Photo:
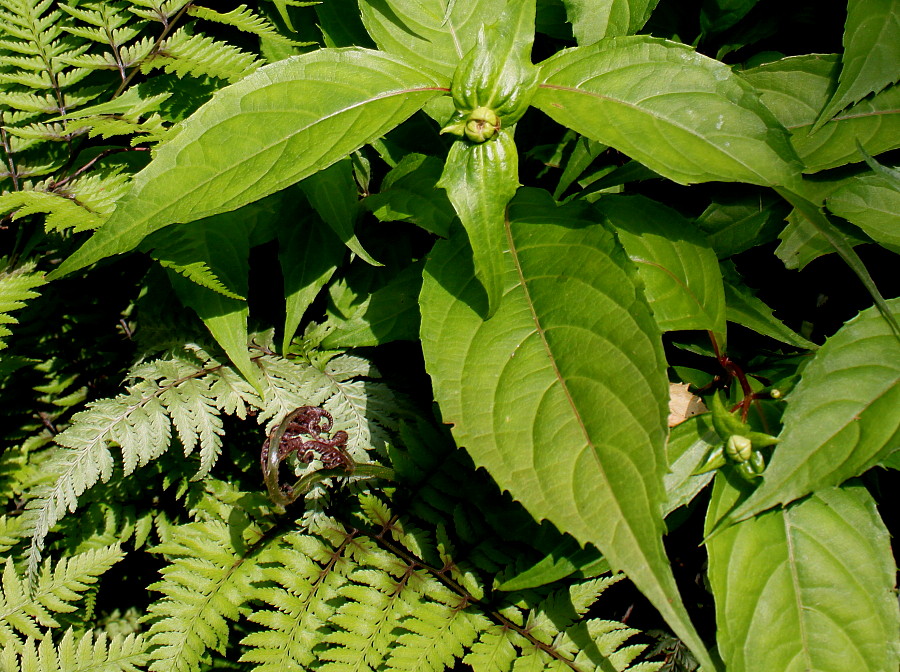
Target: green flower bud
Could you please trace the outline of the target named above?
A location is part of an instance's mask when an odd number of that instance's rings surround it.
[[[736,462],[743,463],[748,461],[753,453],[753,448],[751,440],[747,437],[736,435],[731,435],[727,441],[725,451],[728,457]]]
[[[493,137],[500,127],[500,119],[494,111],[485,107],[478,107],[468,115],[465,127],[465,135],[471,142],[478,143],[482,143]]]

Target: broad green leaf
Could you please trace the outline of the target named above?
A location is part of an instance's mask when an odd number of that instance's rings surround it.
[[[724,282],[727,320],[748,328],[758,333],[802,349],[817,349],[817,345],[799,335],[774,316],[772,309],[754,294],[739,275],[731,262],[723,262],[721,265]]]
[[[352,46],[373,47],[376,46],[366,31],[361,19],[359,8],[359,3],[355,0],[330,0],[315,5],[315,9],[318,20],[318,24],[327,47],[348,47]]]
[[[826,205],[830,211],[859,227],[874,240],[890,250],[900,253],[900,190],[879,175],[869,174],[851,178],[827,198]]]
[[[450,223],[455,215],[444,190],[436,188],[444,165],[435,157],[415,153],[406,155],[385,177],[379,193],[370,195],[363,200],[363,207],[369,210],[381,221],[410,221],[430,232],[443,237],[448,236]]]
[[[615,229],[620,242],[636,266],[656,321],[661,331],[692,330],[707,330],[715,333],[720,344],[724,347],[726,330],[725,299],[721,275],[716,255],[696,227],[676,211],[650,199],[640,196],[607,196],[596,202],[595,207],[605,216]]]
[[[804,672],[811,669],[820,672],[885,672],[898,669],[900,650],[894,560],[891,553],[890,536],[868,491],[857,483],[840,488],[822,490],[784,509],[768,512],[724,530],[707,543],[709,558],[708,578],[715,597],[718,647],[729,672]],[[733,505],[742,493],[721,474],[716,479],[708,515],[708,528]]]
[[[664,507],[664,514],[667,515],[676,509],[689,503],[712,479],[716,472],[709,472],[698,474],[693,473],[703,464],[710,451],[723,443],[712,426],[709,414],[702,414],[687,419],[671,429],[667,445],[667,453],[670,464],[669,471],[663,479],[667,495],[667,501]]]
[[[579,45],[584,46],[590,45],[605,37],[611,37],[632,35],[642,28],[660,0],[563,0],[568,19],[572,26],[574,34]]]
[[[401,57],[445,76],[447,85],[461,59],[475,44],[478,33],[483,24],[493,22],[503,11],[507,0],[360,0],[359,5],[365,27],[381,50]]]
[[[847,7],[848,12],[843,39],[844,50],[838,87],[819,117],[816,128],[820,127],[838,112],[874,92],[878,92],[900,79],[900,0],[848,0]]]
[[[696,220],[697,225],[707,233],[707,240],[722,260],[756,246],[771,242],[784,226],[784,220],[790,209],[782,200],[771,194],[759,194],[734,198],[718,197],[710,205]]]
[[[878,154],[900,146],[900,87],[893,86],[839,114],[813,133],[813,125],[835,87],[840,66],[838,57],[833,55],[807,55],[785,58],[741,73],[759,92],[762,101],[791,133],[791,142],[805,165],[804,172],[811,173],[864,160],[857,148],[857,140],[871,154]]]
[[[504,223],[506,207],[518,188],[518,155],[515,143],[509,131],[501,129],[491,140],[476,144],[464,139],[455,141],[450,150],[438,186],[444,188],[465,229],[474,255],[475,273],[487,293],[489,316],[495,312],[502,296],[508,244]]]
[[[342,260],[345,248],[331,230],[315,217],[302,217],[291,224],[284,223],[278,228],[279,259],[284,279],[284,289],[286,305],[286,313],[281,353],[286,353],[306,310],[329,280]]]
[[[422,284],[422,263],[415,263],[403,270],[391,281],[371,294],[361,303],[353,307],[353,313],[342,318],[331,318],[328,323],[335,328],[322,341],[321,346],[326,349],[371,346],[396,340],[417,340],[419,329],[419,312],[417,300]]]
[[[509,252],[502,257],[502,300],[494,316],[484,321],[485,298],[474,275],[472,252],[461,233],[436,244],[427,263],[421,297],[423,354],[445,422],[452,424],[455,440],[538,520],[547,519],[582,543],[592,543],[618,568],[624,570],[684,641],[713,669],[682,605],[661,540],[666,427],[668,386],[659,331],[638,286],[633,267],[611,233],[596,223],[581,203],[557,207],[548,193],[522,189],[510,205],[506,225]]]
[[[788,404],[783,420],[784,427],[770,463],[757,490],[727,518],[733,521],[742,520],[779,504],[786,504],[811,492],[835,485],[862,473],[892,452],[900,441],[900,343],[887,323],[875,308],[869,308],[847,323],[819,349],[814,358],[804,370],[800,382],[787,398]],[[893,299],[886,302],[895,315],[900,314],[900,299]]]
[[[687,46],[645,36],[606,39],[590,47],[580,47],[564,51],[541,64],[541,85],[532,103],[560,123],[596,141],[615,147],[660,174],[682,184],[715,180],[747,182],[764,185],[789,185],[796,180],[798,166],[785,131],[758,99],[754,91],[725,65],[702,55]]]
[[[359,211],[359,198],[350,159],[342,159],[336,163],[306,178],[299,185],[312,206],[346,246],[367,262],[376,266],[381,265],[362,246],[355,234],[355,226]]]
[[[233,85],[224,88],[184,123],[173,139],[160,147],[153,161],[135,177],[132,187],[107,223],[56,271],[54,278],[75,271],[101,259],[133,249],[148,234],[177,222],[189,222],[232,210],[291,185],[332,164],[400,123],[444,91],[434,78],[392,56],[363,49],[324,49],[268,65]]]
[[[758,0],[705,0],[702,7],[700,17],[701,30],[705,33],[713,33],[723,31],[735,25],[757,4]]]

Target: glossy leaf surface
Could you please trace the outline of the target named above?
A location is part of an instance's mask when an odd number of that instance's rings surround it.
[[[715,595],[719,650],[730,672],[799,672],[810,670],[825,672],[884,672],[897,669],[900,659],[897,623],[900,618],[895,592],[895,564],[890,549],[890,537],[866,488],[857,484],[821,491],[782,510],[768,512],[727,529],[708,542],[710,584]],[[727,512],[743,491],[718,475],[709,509],[708,523]]]
[[[900,343],[885,320],[874,307],[864,311],[845,325],[819,349],[813,361],[805,368],[800,381],[788,398],[788,406],[783,418],[784,429],[761,484],[751,497],[729,516],[729,520],[741,520],[779,504],[785,504],[816,490],[835,485],[862,473],[892,452],[900,439]],[[900,314],[900,298],[886,302],[895,315]]]
[[[629,35],[633,34],[643,27],[658,3],[658,0],[564,0],[567,16],[579,45],[586,46],[594,43],[603,38]]]
[[[502,296],[508,243],[504,225],[506,207],[518,189],[518,155],[513,138],[507,130],[500,130],[494,138],[486,142],[475,144],[463,139],[455,141],[449,152],[439,186],[444,188],[466,231],[473,252],[476,275],[488,294],[488,315],[495,312]]]
[[[636,266],[657,324],[662,331],[689,330],[706,330],[714,332],[724,348],[725,339],[725,301],[721,275],[716,255],[697,228],[676,211],[653,200],[639,196],[609,196],[598,201],[595,206],[610,222],[617,232],[617,237]]]
[[[325,49],[272,64],[220,91],[181,126],[180,133],[158,150],[153,162],[136,176],[130,192],[122,199],[109,221],[56,272],[58,277],[106,257],[131,250],[148,234],[176,222],[188,222],[231,210],[285,188],[326,167],[402,122],[443,91],[433,78],[395,58],[365,49]]]
[[[900,0],[849,0],[847,4],[847,16],[843,39],[844,52],[841,59],[842,63],[838,86],[821,115],[817,125],[825,123],[841,110],[859,101],[870,93],[877,92],[900,79]]]
[[[359,4],[365,26],[380,49],[421,65],[445,76],[447,86],[461,58],[474,46],[479,30],[484,23],[491,23],[503,12],[506,0],[370,0],[361,0]]]
[[[753,90],[724,64],[704,56],[683,45],[644,36],[608,39],[589,47],[580,47],[563,52],[542,63],[541,85],[532,103],[558,122],[590,138],[620,150],[661,175],[683,184],[713,180],[740,181],[763,185],[790,184],[796,179],[797,165],[785,131],[758,100]]]
[[[453,425],[454,439],[537,519],[548,519],[583,543],[594,543],[616,567],[623,569],[696,653],[704,653],[683,609],[661,541],[664,473],[667,467],[664,448],[668,395],[664,357],[658,330],[638,288],[631,264],[613,237],[576,204],[557,208],[546,191],[522,190],[510,205],[506,231],[510,253],[503,256],[502,301],[493,317],[484,321],[485,299],[474,276],[471,251],[462,235],[437,243],[427,264],[421,298],[423,351],[444,421]]]

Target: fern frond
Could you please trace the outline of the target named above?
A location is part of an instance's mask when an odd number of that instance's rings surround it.
[[[21,539],[24,531],[21,516],[11,516],[5,515],[0,517],[0,554],[7,554]]]
[[[21,641],[15,632],[36,639],[44,639],[41,628],[59,627],[59,623],[53,618],[52,613],[67,613],[76,610],[74,604],[97,580],[104,573],[125,556],[118,544],[61,559],[52,569],[46,564],[30,594],[26,580],[18,576],[11,559],[7,559],[2,578],[2,591],[0,595],[0,645],[18,650],[21,646]]]
[[[13,212],[13,220],[34,214],[46,214],[45,227],[47,231],[71,229],[76,232],[96,229],[102,224],[103,218],[98,214],[59,194],[33,190],[21,190],[0,195],[0,214]]]
[[[133,14],[152,21],[157,21],[168,25],[170,19],[176,15],[190,0],[132,0],[129,9]]]
[[[161,68],[180,77],[189,75],[214,77],[234,82],[253,72],[260,63],[253,54],[203,35],[193,35],[185,28],[180,28],[166,39],[157,53],[153,54],[141,63],[141,71],[147,73],[156,68]]]
[[[35,264],[30,262],[12,270],[2,267],[6,266],[5,261],[0,259],[0,315],[0,350],[6,347],[5,338],[13,334],[6,325],[19,323],[9,313],[25,306],[25,302],[40,295],[35,289],[45,284],[44,273],[35,271]],[[1,201],[4,196],[0,196]]]
[[[246,5],[242,4],[235,9],[224,14],[202,6],[191,6],[188,12],[191,16],[232,26],[241,31],[257,35],[273,42],[294,46],[307,46],[315,43],[309,42],[300,42],[292,40],[279,33],[274,25],[266,19],[250,10]]]
[[[241,543],[235,544],[234,529],[223,520],[207,520],[180,526],[174,530],[170,540],[159,545],[155,551],[170,557],[171,563],[162,570],[163,579],[149,588],[166,596],[149,607],[149,614],[153,622],[148,635],[151,648],[150,671],[173,672],[194,672],[208,649],[223,651],[228,640],[229,622],[237,620],[252,592],[251,583],[260,578],[259,558],[250,556],[251,549],[263,539],[263,531],[251,523],[244,528]]]
[[[141,635],[108,636],[104,633],[95,636],[90,630],[77,639],[72,629],[68,629],[57,646],[48,638],[44,638],[39,645],[29,637],[19,653],[9,650],[0,658],[0,668],[5,672],[136,672],[147,662],[146,643]]]

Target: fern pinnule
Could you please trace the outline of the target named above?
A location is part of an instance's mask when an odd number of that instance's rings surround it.
[[[28,300],[36,298],[40,294],[34,290],[45,284],[44,273],[35,270],[35,265],[32,261],[13,269],[8,268],[6,260],[0,259],[0,350],[6,347],[5,338],[13,334],[6,325],[17,324],[17,320],[8,314],[25,306]]]
[[[9,648],[0,655],[0,668],[5,672],[138,672],[147,661],[146,642],[140,634],[121,635],[109,637],[104,633],[96,635],[90,630],[77,638],[72,628],[67,630],[57,646],[47,636],[38,644],[30,637],[19,652]]]
[[[232,26],[244,32],[251,33],[270,41],[293,46],[308,46],[315,43],[309,42],[299,42],[282,35],[272,23],[263,17],[255,13],[245,5],[242,4],[230,12],[222,13],[206,7],[198,6],[191,6],[188,11],[191,16]]]
[[[20,578],[11,559],[7,558],[2,577],[2,591],[0,595],[0,646],[18,649],[22,643],[16,633],[36,639],[42,639],[44,635],[40,628],[58,627],[58,623],[53,617],[52,613],[67,613],[76,610],[74,603],[95,584],[98,578],[125,555],[117,544],[85,552],[71,557],[61,559],[52,567],[45,565],[30,592],[25,579]]]
[[[253,72],[260,64],[255,55],[223,42],[217,41],[205,35],[191,34],[187,28],[183,27],[173,32],[162,44],[159,51],[152,53],[140,63],[141,71],[146,74],[155,69],[160,68],[179,77],[190,75],[197,77],[208,76],[234,82]]]

